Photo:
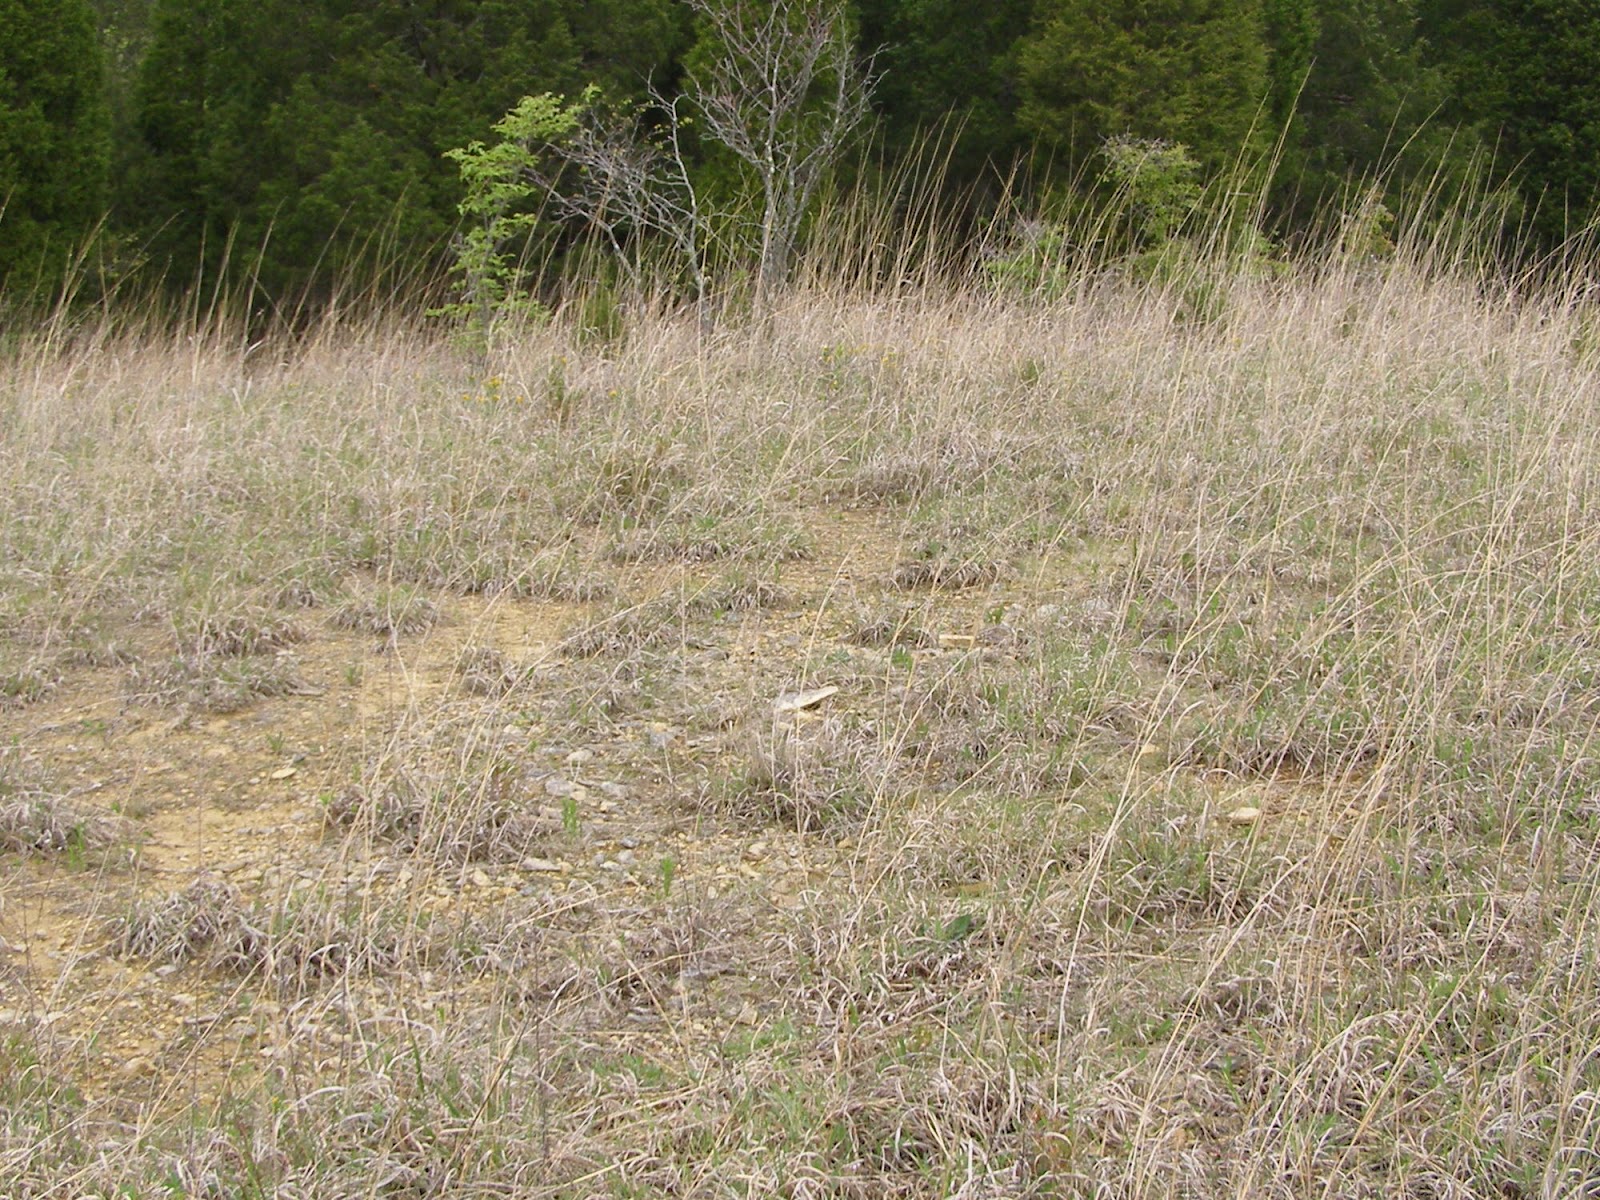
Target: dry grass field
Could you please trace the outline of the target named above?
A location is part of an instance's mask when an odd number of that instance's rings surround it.
[[[11,341],[0,362],[0,1196],[125,1197],[1575,1197],[1600,1192],[1600,310],[1577,296],[1523,295],[1398,263],[1224,276],[1161,287],[1088,276],[1061,299],[915,288],[895,296],[800,288],[767,319],[720,326],[629,312],[622,337],[601,341],[559,318],[475,358],[430,330],[342,321],[293,341],[143,333],[112,322]]]

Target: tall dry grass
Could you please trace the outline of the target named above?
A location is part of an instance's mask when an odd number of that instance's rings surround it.
[[[138,703],[251,702],[272,680],[212,684],[231,647],[322,617],[400,635],[394,607],[470,593],[589,606],[551,696],[497,665],[482,706],[383,730],[332,836],[389,841],[423,879],[443,878],[506,844],[502,697],[579,739],[603,692],[629,686],[717,752],[683,753],[667,803],[688,807],[707,836],[784,837],[837,865],[784,910],[665,882],[653,899],[594,902],[589,927],[538,899],[470,929],[424,926],[401,891],[388,907],[254,910],[214,892],[128,910],[118,952],[185,956],[196,912],[217,905],[234,990],[327,1014],[378,978],[403,1022],[346,1005],[347,1049],[333,1066],[294,1054],[205,1103],[129,1109],[78,1097],[72,1075],[91,1056],[17,1014],[0,1036],[0,1192],[7,1195],[1580,1196],[1600,1180],[1599,922],[1600,440],[1595,307],[1582,292],[1512,290],[1404,255],[1274,267],[1207,259],[1145,283],[1096,266],[1047,298],[972,284],[796,288],[764,319],[704,328],[648,308],[625,312],[623,337],[599,344],[560,321],[501,338],[484,361],[398,318],[249,343],[227,331],[176,338],[114,321],[18,345],[0,366],[0,664],[24,761],[27,705],[83,665],[126,677]],[[880,572],[807,592],[818,636],[791,682],[847,684],[833,719],[733,738],[681,668],[687,647],[712,644],[836,551],[815,532],[841,511],[866,519],[891,552]],[[636,564],[667,564],[735,580],[713,603],[645,604],[627,590]],[[448,1009],[402,999],[423,970],[463,981]],[[924,653],[950,627],[973,629],[970,653]]]

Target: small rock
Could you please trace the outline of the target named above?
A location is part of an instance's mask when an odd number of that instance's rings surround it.
[[[475,887],[482,888],[488,888],[491,884],[491,880],[487,873],[480,868],[473,871],[470,877],[471,882]]]
[[[1239,825],[1247,825],[1255,823],[1261,817],[1261,809],[1251,806],[1242,806],[1232,810],[1225,815],[1225,820],[1231,823]]]
[[[837,694],[840,688],[831,685],[814,689],[783,694],[775,699],[772,706],[775,713],[797,712],[812,707]]]
[[[762,841],[757,841],[752,843],[747,847],[745,852],[747,856],[753,859],[760,859],[766,855],[768,848],[767,842]]]
[[[576,786],[572,781],[560,776],[553,776],[545,780],[544,787],[546,794],[558,797],[563,797],[571,795]]]
[[[556,862],[543,858],[531,857],[523,860],[520,864],[521,868],[528,871],[544,873],[553,873],[563,871],[563,866]]]
[[[629,850],[636,849],[639,844],[637,837],[625,836],[619,840],[619,845],[623,848]]]
[[[623,867],[631,867],[636,864],[637,860],[636,854],[633,850],[629,849],[621,852],[617,857],[616,862]]]
[[[590,762],[595,758],[594,750],[586,748],[580,748],[566,755],[565,762],[571,766],[579,766]]]
[[[271,772],[269,778],[274,781],[280,781],[288,779],[296,775],[298,770],[294,767],[282,767]]]

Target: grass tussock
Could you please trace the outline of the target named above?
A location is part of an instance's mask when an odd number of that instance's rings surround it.
[[[181,656],[139,662],[128,671],[126,687],[131,699],[141,703],[173,707],[204,714],[227,714],[248,708],[259,700],[306,692],[308,687],[289,658],[277,657],[266,659],[196,656]]]
[[[0,752],[0,853],[44,855],[86,862],[85,855],[93,855],[101,862],[116,852],[130,850],[135,831],[131,823],[105,808],[84,803],[55,789],[42,769],[10,749]]]
[[[448,863],[510,861],[545,852],[562,833],[560,816],[546,814],[529,796],[531,780],[518,780],[510,763],[429,773],[415,768],[397,771],[392,778],[352,787],[331,800],[326,807],[326,819],[334,827],[362,841],[375,840],[428,861]]]
[[[432,600],[409,587],[397,586],[389,588],[380,588],[369,594],[351,595],[335,608],[332,618],[338,627],[382,636],[388,639],[425,632],[438,618],[438,608]]]
[[[538,613],[539,667],[482,647],[444,665],[444,697],[363,742],[359,783],[317,795],[328,822],[314,853],[365,873],[359,886],[249,894],[215,878],[134,904],[111,938],[118,953],[226,978],[229,997],[289,991],[339,1049],[232,1048],[211,1108],[131,1110],[75,1082],[94,1037],[64,1047],[42,1022],[0,1025],[0,1172],[18,1193],[892,1196],[1578,1196],[1592,1185],[1600,1136],[1600,861],[1600,430],[1592,296],[1496,282],[1402,255],[1385,264],[1176,265],[1157,280],[1105,265],[1034,292],[991,288],[797,289],[770,320],[714,328],[642,308],[602,351],[556,320],[471,361],[428,331],[330,326],[270,354],[109,328],[0,361],[0,621],[26,635],[0,677],[7,730],[115,668],[134,697],[213,711],[293,688],[291,658],[327,636],[443,637],[465,594]],[[0,796],[0,847],[57,851],[74,815],[24,787]],[[785,688],[829,693],[774,711]]]
[[[442,954],[447,939],[433,930],[429,918],[397,905],[372,905],[329,888],[290,889],[279,901],[246,900],[236,888],[220,878],[204,875],[184,889],[139,902],[113,925],[110,948],[118,956],[177,966],[193,963],[230,974],[269,981],[276,988],[301,993],[332,980],[406,968],[424,969]]]

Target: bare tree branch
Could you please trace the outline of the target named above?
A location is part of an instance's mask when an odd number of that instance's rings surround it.
[[[762,193],[758,286],[764,294],[787,279],[800,227],[826,169],[836,161],[849,135],[868,114],[872,84],[871,63],[858,64],[841,0],[690,0],[691,6],[704,17],[718,48],[710,64],[689,76],[688,95],[711,137],[728,148],[757,174]]]
[[[453,153],[470,188],[461,210],[482,223],[468,234],[467,304],[486,326],[517,287],[503,248],[531,228],[535,218],[524,210],[530,196],[540,193],[543,214],[592,228],[636,280],[642,276],[647,247],[665,243],[680,257],[704,319],[710,246],[714,231],[737,227],[707,214],[688,166],[683,130],[696,118],[704,136],[725,146],[754,173],[760,189],[756,284],[758,305],[788,278],[801,226],[821,180],[869,109],[871,62],[857,63],[842,0],[687,0],[704,21],[713,51],[707,64],[690,74],[683,97],[669,98],[651,86],[651,109],[613,109],[593,87],[574,105],[550,94],[525,98],[496,128],[503,140],[489,147],[479,142]]]

